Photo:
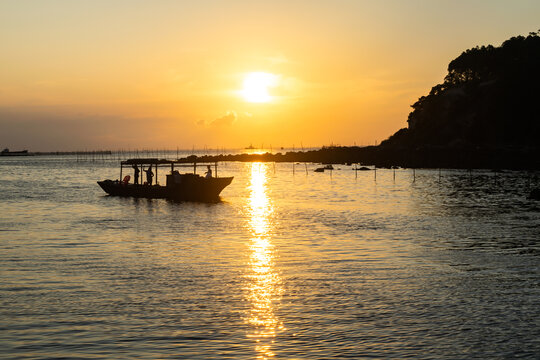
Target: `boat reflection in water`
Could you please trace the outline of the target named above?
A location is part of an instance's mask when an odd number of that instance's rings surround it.
[[[250,259],[249,264],[247,295],[250,305],[250,309],[247,321],[251,327],[248,336],[256,342],[255,348],[259,359],[273,358],[272,345],[277,331],[285,329],[275,314],[275,309],[281,298],[282,288],[282,281],[275,268],[275,250],[271,240],[272,217],[273,209],[272,203],[267,194],[267,189],[266,185],[268,168],[266,164],[260,163],[251,163],[250,194],[247,210],[249,214],[249,229],[252,235],[249,244]]]

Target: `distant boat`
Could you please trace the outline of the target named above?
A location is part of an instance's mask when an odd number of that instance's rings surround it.
[[[244,148],[247,150],[254,150],[257,148],[255,147],[251,144],[249,145],[251,146]]]
[[[324,167],[320,167],[315,169],[314,172],[324,172],[326,170],[334,170],[333,166],[330,164],[326,165]]]
[[[166,185],[132,184],[129,183],[130,175],[126,175],[122,181],[114,180],[106,180],[97,182],[102,189],[110,195],[128,197],[153,198],[162,198],[180,201],[218,202],[221,191],[232,182],[233,177],[203,177],[194,173],[180,174],[177,170],[173,170],[175,165],[182,166],[192,166],[177,161],[150,159],[130,159],[125,161],[121,162],[120,178],[122,178],[122,170],[125,165],[136,166],[142,170],[144,165],[150,168],[154,167],[157,178],[158,166],[170,166],[171,171],[166,177]],[[193,164],[194,172],[197,164]]]
[[[0,156],[27,156],[29,155],[28,150],[16,151],[10,151],[7,147],[0,152]]]

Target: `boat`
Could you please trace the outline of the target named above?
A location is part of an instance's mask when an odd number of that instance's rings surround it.
[[[314,172],[324,172],[326,170],[334,170],[334,167],[330,164],[326,165],[324,167],[320,167],[315,169]]]
[[[196,173],[197,165],[201,165],[201,163],[187,163],[179,160],[149,159],[129,159],[121,162],[120,171],[120,180],[111,180],[109,179],[97,182],[102,189],[109,195],[114,196],[146,198],[160,198],[178,201],[215,202],[219,202],[221,191],[232,182],[233,177],[217,177],[217,163],[214,164],[215,168],[215,176],[207,177],[201,176]],[[141,184],[134,179],[130,184],[131,176],[127,175],[122,178],[124,166],[127,166],[144,170],[145,166],[155,172],[157,179],[158,168],[165,166],[170,167],[170,171],[166,176],[166,185],[150,184],[141,180]],[[181,173],[177,170],[174,167],[184,167],[188,166],[193,168],[193,173]],[[138,173],[142,176],[142,171]],[[206,166],[211,167],[207,163]]]
[[[10,151],[7,147],[0,152],[0,156],[27,156],[29,155],[28,150],[14,151]]]

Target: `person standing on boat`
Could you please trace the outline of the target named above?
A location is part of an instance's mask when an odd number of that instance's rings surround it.
[[[207,165],[207,172],[205,174],[205,178],[211,178],[212,176],[212,171],[210,165]]]
[[[148,185],[152,185],[152,182],[154,174],[152,170],[152,165],[150,165],[147,171],[143,169],[146,173],[147,183]]]
[[[139,177],[140,171],[137,165],[135,164],[132,165],[132,166],[134,170],[134,184],[139,184]]]

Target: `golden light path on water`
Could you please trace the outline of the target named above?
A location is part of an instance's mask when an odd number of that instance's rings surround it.
[[[249,227],[252,236],[249,245],[250,255],[248,281],[248,299],[251,305],[247,321],[251,326],[248,336],[255,340],[258,359],[266,359],[274,356],[272,346],[277,331],[285,328],[275,314],[275,308],[280,300],[282,289],[282,281],[274,266],[275,256],[274,247],[271,240],[271,232],[272,224],[271,217],[274,210],[267,193],[268,168],[266,164],[258,163],[251,163],[250,195],[247,207],[249,214]]]

